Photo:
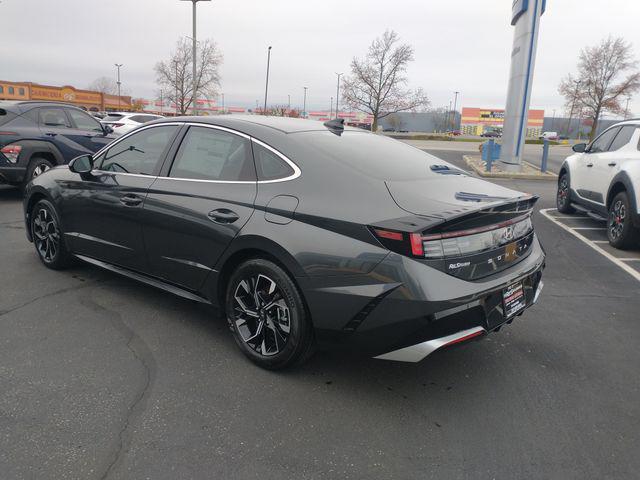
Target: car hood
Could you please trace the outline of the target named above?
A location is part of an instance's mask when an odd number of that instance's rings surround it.
[[[396,181],[386,181],[385,183],[392,198],[400,208],[412,214],[449,219],[461,216],[476,211],[529,197],[530,195],[496,185],[480,179],[464,175],[436,175],[432,178]]]

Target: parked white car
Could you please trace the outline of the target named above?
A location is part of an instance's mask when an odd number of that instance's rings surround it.
[[[162,116],[150,114],[123,112],[109,112],[101,121],[102,124],[111,127],[116,135],[122,135],[145,123],[162,118]]]
[[[539,140],[547,140],[554,141],[559,139],[559,136],[557,132],[553,131],[545,131],[539,136]]]
[[[610,244],[616,248],[625,249],[640,245],[640,213],[638,209],[640,202],[640,120],[631,120],[619,123],[607,129],[589,145],[582,143],[573,146],[574,154],[567,158],[560,169],[557,194],[557,207],[560,212],[568,214],[573,213],[576,209],[585,210],[594,215],[607,218],[607,233]]]

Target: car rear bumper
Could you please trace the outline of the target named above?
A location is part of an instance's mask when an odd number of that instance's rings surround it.
[[[504,324],[511,322],[537,301],[542,287],[541,278],[545,263],[545,253],[536,237],[529,255],[508,269],[480,280],[468,281],[457,278],[400,255],[390,254],[366,277],[370,284],[352,285],[320,286],[305,291],[318,341],[321,345],[346,349],[374,357],[412,361],[418,361],[439,348],[452,343],[459,343],[468,335],[474,334],[469,339],[482,336],[486,333],[499,330]],[[514,316],[505,319],[503,308],[503,289],[517,282],[522,282],[526,307]]]
[[[24,180],[26,169],[26,167],[22,166],[12,166],[0,165],[0,183],[20,183]]]

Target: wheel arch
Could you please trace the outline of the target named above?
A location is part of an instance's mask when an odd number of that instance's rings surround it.
[[[27,166],[31,163],[32,159],[38,157],[48,159],[54,166],[66,163],[64,157],[57,147],[50,142],[39,140],[26,140],[19,142],[26,151],[27,155],[25,155]]]
[[[283,269],[289,276],[298,289],[308,310],[304,293],[299,281],[300,277],[305,276],[305,272],[293,256],[277,243],[267,238],[251,235],[237,237],[216,265],[217,277],[213,292],[215,300],[223,312],[225,307],[225,297],[227,282],[232,273],[239,264],[250,258],[264,258],[271,261]]]
[[[620,192],[625,191],[628,193],[630,205],[631,205],[634,216],[637,215],[637,200],[635,191],[632,183],[627,173],[623,171],[617,174],[610,183],[606,198],[606,208],[609,208],[614,197]]]

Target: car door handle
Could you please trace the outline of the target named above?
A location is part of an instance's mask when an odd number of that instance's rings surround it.
[[[587,163],[586,166],[589,167],[593,167],[593,163]]]
[[[617,163],[615,161],[613,161],[609,163],[608,162],[608,166],[616,166]]]
[[[209,212],[207,216],[211,220],[216,223],[223,224],[229,224],[236,221],[240,218],[236,213],[231,210],[222,208]]]
[[[54,137],[58,134],[54,132],[46,132],[45,135],[50,137]]]
[[[126,194],[128,195],[125,195],[120,198],[120,202],[127,206],[136,206],[141,204],[142,203],[142,199],[136,195],[130,194]]]

